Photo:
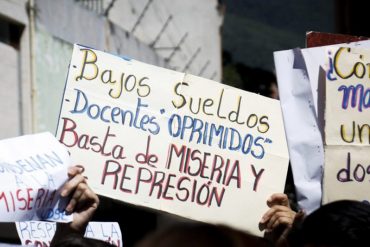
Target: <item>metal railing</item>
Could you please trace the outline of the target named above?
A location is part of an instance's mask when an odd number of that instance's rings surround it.
[[[110,9],[113,7],[114,3],[117,0],[75,0],[75,2],[79,4],[83,7],[100,15],[108,16]],[[106,3],[107,3],[109,4],[105,4]]]

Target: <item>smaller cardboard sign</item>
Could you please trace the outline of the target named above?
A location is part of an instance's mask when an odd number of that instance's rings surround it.
[[[31,245],[38,246],[49,247],[55,233],[56,229],[56,222],[34,221],[26,221],[24,222],[16,222],[16,226],[19,238],[20,238],[22,245]],[[118,247],[122,247],[122,236],[120,228],[118,222],[90,222],[86,228],[84,237],[89,238],[101,240],[107,242],[114,245]]]
[[[66,150],[55,138],[51,133],[42,133],[40,134],[30,135],[13,138],[0,141],[0,222],[9,222],[41,219],[62,222],[68,222],[72,220],[72,216],[65,213],[64,209],[66,205],[66,201],[60,197],[59,190],[68,179],[67,170],[70,163],[69,155]]]

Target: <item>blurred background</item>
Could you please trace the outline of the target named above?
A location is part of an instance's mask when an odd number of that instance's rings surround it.
[[[128,56],[140,61],[200,76],[274,98],[278,97],[273,61],[273,51],[305,46],[306,31],[314,31],[347,34],[370,37],[367,16],[367,3],[362,1],[338,0],[302,0],[298,1],[250,0],[104,0],[0,0],[0,139],[36,132],[48,131],[55,133],[63,91],[73,44],[77,43],[119,55]],[[170,223],[172,219],[157,213],[128,206],[118,202],[103,198],[103,206],[96,216],[96,220],[117,221],[121,224],[125,246],[130,246],[152,230]]]

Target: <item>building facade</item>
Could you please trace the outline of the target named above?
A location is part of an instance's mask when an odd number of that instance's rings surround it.
[[[2,120],[0,124],[0,139],[30,133],[48,131],[55,133],[68,67],[74,42],[118,55],[124,55],[143,62],[190,73],[219,81],[221,77],[221,40],[220,29],[223,17],[217,0],[192,1],[144,0],[131,1],[125,0],[66,0],[62,1],[52,0],[0,0],[0,53],[5,58],[0,61],[1,84],[0,99]]]

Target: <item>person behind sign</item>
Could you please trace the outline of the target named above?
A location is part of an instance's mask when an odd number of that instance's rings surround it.
[[[64,185],[61,191],[61,197],[70,197],[70,200],[66,208],[67,213],[73,213],[73,221],[69,223],[57,223],[57,228],[50,246],[60,247],[65,246],[82,246],[80,247],[89,246],[114,246],[110,244],[99,240],[85,238],[83,237],[88,223],[97,209],[99,204],[99,197],[91,190],[87,184],[87,179],[81,173],[85,170],[80,166],[74,166],[69,168],[68,172],[69,180]]]
[[[260,237],[254,236],[226,226],[208,224],[206,223],[195,222],[191,223],[184,223],[169,227],[165,229],[156,231],[151,234],[135,245],[135,247],[189,247],[187,246],[196,247],[246,247],[250,246],[257,247],[267,247],[271,246],[268,241]]]
[[[326,246],[345,247],[355,246],[359,247],[364,246],[369,246],[370,222],[370,205],[363,202],[347,200],[340,200],[324,205],[306,217],[302,223],[297,228],[293,227],[292,231],[288,236],[288,242],[289,246],[308,247],[322,247]]]
[[[285,194],[273,194],[267,202],[270,208],[261,219],[261,223],[267,231],[271,240],[274,240],[275,245],[281,247],[291,246],[296,247],[322,247],[329,246],[333,247],[362,246],[368,246],[368,238],[370,231],[370,204],[357,201],[345,200],[337,201],[324,205],[306,217],[302,211],[297,213],[290,209],[289,203]]]

